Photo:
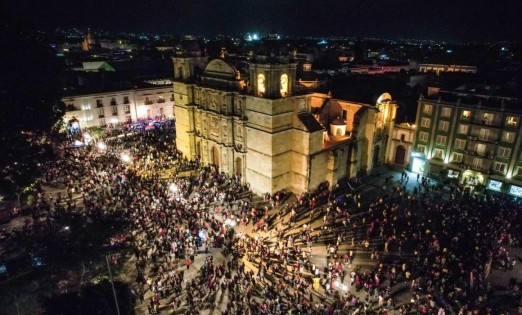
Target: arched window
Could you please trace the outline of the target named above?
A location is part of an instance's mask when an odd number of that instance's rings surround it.
[[[257,92],[258,96],[264,96],[265,94],[266,89],[265,88],[265,77],[263,74],[259,74],[257,80]]]
[[[281,75],[280,84],[281,82],[280,92],[282,97],[284,97],[288,96],[288,77],[286,74],[282,74],[284,75]]]

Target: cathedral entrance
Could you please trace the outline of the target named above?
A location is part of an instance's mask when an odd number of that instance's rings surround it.
[[[212,149],[212,164],[219,168],[219,152],[218,148],[214,146]]]
[[[405,161],[406,150],[404,146],[400,145],[398,147],[397,145],[395,156],[395,163],[401,165],[403,165]]]

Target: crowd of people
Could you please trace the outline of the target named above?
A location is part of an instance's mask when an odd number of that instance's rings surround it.
[[[60,159],[46,166],[44,185],[65,187],[65,193],[46,196],[42,189],[36,189],[36,207],[63,214],[79,211],[92,221],[101,216],[118,217],[129,222],[128,232],[111,240],[111,245],[131,244],[136,276],[132,289],[140,305],[147,305],[149,313],[158,313],[163,309],[183,310],[186,314],[198,314],[204,309],[223,308],[223,314],[374,314],[394,311],[399,314],[469,314],[494,312],[489,304],[492,291],[486,278],[490,267],[513,268],[515,261],[509,254],[509,247],[519,246],[522,206],[511,198],[498,195],[478,195],[456,189],[447,194],[426,179],[418,177],[413,189],[408,175],[404,173],[399,180],[387,179],[384,187],[362,196],[357,187],[365,182],[356,181],[344,188],[330,190],[329,183],[322,183],[316,190],[292,196],[287,190],[265,195],[262,201],[255,202],[247,184],[238,176],[227,176],[214,166],[184,159],[170,135],[153,131],[107,141],[104,149],[93,147],[65,151]],[[194,277],[187,277],[198,255],[206,258]],[[400,304],[395,291],[405,286],[411,299]],[[369,257],[372,267],[362,268],[353,261],[356,256]],[[50,219],[43,224],[46,229],[53,228],[54,220]],[[177,175],[184,170],[192,170],[184,177]],[[215,255],[225,255],[218,263]],[[515,281],[513,290],[519,289]]]

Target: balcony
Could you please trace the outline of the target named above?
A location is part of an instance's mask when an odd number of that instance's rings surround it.
[[[118,113],[116,112],[112,112],[112,116],[118,116]]]
[[[102,115],[98,115],[98,118],[104,118],[106,116]]]
[[[165,103],[165,99],[161,98],[157,100],[157,103]]]
[[[124,104],[130,104],[130,101],[127,99],[125,99],[123,103]]]
[[[125,109],[124,114],[130,114],[130,110],[126,110]]]
[[[150,101],[145,101],[144,104],[147,105],[152,105],[153,103],[153,102],[149,100]]]
[[[103,107],[103,103],[99,102],[101,103],[97,103],[96,106],[98,108],[99,108]]]
[[[110,102],[111,106],[113,106],[117,105],[117,102],[116,101],[112,101]]]

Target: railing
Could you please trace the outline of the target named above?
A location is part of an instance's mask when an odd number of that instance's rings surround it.
[[[117,112],[113,112],[112,115],[113,116],[118,116],[118,113]]]
[[[165,99],[158,99],[157,103],[165,103]]]
[[[104,115],[98,115],[98,118],[104,118],[106,116]]]
[[[98,108],[103,107],[103,103],[97,103],[96,106]]]
[[[111,103],[111,106],[113,106],[117,105],[117,102],[115,101],[111,101],[110,105]]]

